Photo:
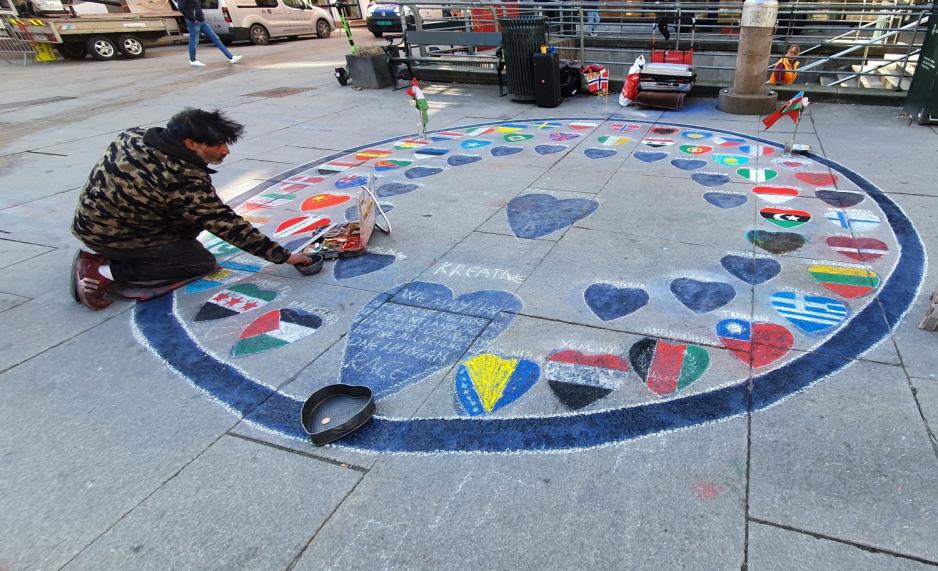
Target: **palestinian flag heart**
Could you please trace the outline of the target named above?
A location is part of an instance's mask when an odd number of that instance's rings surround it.
[[[774,204],[780,204],[788,201],[800,195],[799,189],[792,187],[787,187],[760,185],[753,187],[752,192],[761,199]]]
[[[232,357],[240,357],[266,351],[287,345],[312,334],[322,325],[322,319],[317,315],[300,310],[288,309],[276,309],[260,316],[243,330],[231,351]]]
[[[390,159],[388,160],[382,160],[374,163],[374,170],[377,172],[385,172],[402,168],[406,168],[412,164],[413,161],[397,159]]]
[[[205,321],[219,319],[243,313],[266,305],[277,297],[277,292],[272,290],[264,290],[252,283],[243,283],[225,289],[212,296],[200,309],[193,321]]]
[[[568,124],[569,128],[576,130],[589,130],[594,128],[598,126],[598,123],[594,122],[582,121],[576,121]]]
[[[331,161],[319,166],[316,170],[322,175],[329,175],[344,171],[359,166],[365,162],[363,161],[344,161],[334,160],[336,161]]]
[[[380,149],[368,149],[363,151],[358,152],[355,156],[356,159],[364,161],[377,158],[384,158],[389,156],[392,154],[392,150]]]
[[[794,174],[798,180],[817,187],[828,186],[832,186],[836,184],[837,176],[826,172],[798,172]]]
[[[325,180],[325,177],[321,176],[312,176],[296,175],[285,180],[280,183],[280,190],[289,193],[305,190],[309,186],[317,184]]]
[[[241,205],[238,209],[238,213],[261,208],[270,208],[289,203],[295,199],[297,195],[287,192],[269,192],[253,197]]]
[[[644,145],[654,148],[659,148],[674,145],[675,141],[671,139],[651,137],[647,137],[641,141]]]
[[[758,183],[765,182],[774,179],[779,174],[775,170],[764,168],[741,168],[736,171],[738,175],[751,182]]]
[[[760,209],[760,216],[771,223],[783,228],[793,228],[804,224],[811,220],[811,214],[805,211],[775,207],[768,207]]]
[[[853,299],[864,296],[872,292],[879,284],[879,278],[877,274],[869,270],[858,267],[848,267],[829,265],[814,265],[809,267],[808,271],[815,280],[826,288],[847,299]]]
[[[755,368],[767,366],[785,355],[793,346],[794,338],[791,332],[783,326],[767,322],[752,322],[740,319],[726,319],[717,323],[716,332],[721,342],[732,354],[743,362]]]
[[[641,129],[641,126],[637,124],[615,122],[610,125],[613,131],[619,133],[624,133],[633,132]]]
[[[633,370],[637,373],[650,391],[659,396],[666,396],[690,386],[694,382],[706,371],[709,365],[709,356],[706,350],[697,346],[670,342],[648,338],[643,338],[631,347],[629,353],[629,361]]]
[[[423,147],[429,144],[429,141],[422,139],[405,139],[394,144],[394,148],[397,150],[401,150],[418,149]]]
[[[523,359],[505,358],[490,354],[480,354],[469,359],[458,367],[455,380],[457,398],[465,411],[471,416],[478,416],[494,412],[506,406],[521,397],[536,383],[540,376],[540,369],[535,362]]]
[[[628,137],[620,136],[609,136],[606,135],[598,137],[598,141],[601,145],[608,146],[618,146],[630,142],[632,139]]]
[[[314,232],[330,224],[331,220],[327,218],[316,216],[299,216],[281,222],[275,229],[273,237],[278,238]]]
[[[533,135],[529,134],[513,133],[505,134],[503,138],[506,142],[511,143],[520,142],[532,139]]]
[[[833,250],[847,257],[861,262],[874,261],[878,259],[890,251],[887,244],[879,240],[871,238],[856,238],[844,236],[829,236],[826,241],[829,247]]]
[[[332,207],[333,206],[344,203],[351,198],[347,195],[340,195],[324,193],[311,196],[307,198],[301,203],[301,211],[308,211]]]
[[[704,145],[681,145],[678,149],[682,152],[693,156],[697,156],[711,152],[713,149],[712,147]]]
[[[571,350],[553,352],[548,356],[544,368],[544,373],[550,388],[557,398],[569,409],[576,410],[583,408],[606,396],[623,385],[628,375],[628,364],[618,356],[609,354],[590,355]]]
[[[712,157],[712,160],[717,164],[725,167],[734,168],[744,166],[750,162],[750,158],[745,156],[733,155],[717,154]]]

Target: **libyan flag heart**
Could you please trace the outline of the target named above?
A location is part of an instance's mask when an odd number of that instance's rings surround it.
[[[535,362],[523,359],[509,359],[491,354],[481,354],[469,359],[459,366],[456,376],[455,385],[458,400],[465,411],[471,416],[478,416],[491,413],[500,409],[520,398],[536,383],[540,376],[540,369]]]
[[[215,294],[202,306],[193,321],[205,321],[219,319],[243,313],[266,305],[277,297],[277,292],[272,290],[264,290],[252,283],[244,283],[227,288]]]
[[[231,353],[233,357],[240,357],[266,351],[287,345],[312,334],[321,326],[322,321],[319,316],[301,310],[285,309],[276,309],[262,315],[245,328],[232,348]]]
[[[704,374],[709,366],[709,355],[706,350],[698,346],[667,342],[650,338],[644,338],[633,345],[629,352],[629,360],[633,370],[637,373],[650,391],[659,396],[666,396],[689,386]]]
[[[794,342],[794,338],[790,331],[783,326],[767,322],[752,322],[740,319],[726,319],[717,323],[716,332],[721,342],[732,354],[743,362],[755,368],[767,366],[787,354]]]
[[[793,228],[804,224],[811,220],[811,214],[805,211],[785,208],[773,207],[760,208],[760,216],[771,223],[782,228]]]

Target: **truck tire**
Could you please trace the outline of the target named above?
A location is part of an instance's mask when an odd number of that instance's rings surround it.
[[[332,34],[332,29],[328,22],[324,19],[318,19],[316,26],[316,31],[318,38],[327,38]]]
[[[145,56],[146,49],[143,43],[140,39],[132,35],[126,34],[118,37],[117,42],[117,46],[119,50],[126,58],[131,59],[141,58]]]
[[[94,59],[102,61],[112,60],[116,58],[118,53],[118,49],[113,40],[105,36],[93,36],[87,40],[86,46],[89,53]]]
[[[250,27],[249,34],[249,38],[252,44],[257,45],[268,45],[270,42],[270,35],[267,29],[263,26],[259,24],[255,24]]]
[[[56,48],[65,59],[74,60],[82,60],[87,56],[88,51],[84,43],[72,42],[56,45]]]

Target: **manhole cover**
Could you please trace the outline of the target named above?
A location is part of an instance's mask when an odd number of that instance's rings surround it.
[[[280,87],[276,88],[247,94],[243,96],[252,97],[256,97],[275,98],[284,97],[300,93],[314,89],[309,87],[305,88],[289,87]]]

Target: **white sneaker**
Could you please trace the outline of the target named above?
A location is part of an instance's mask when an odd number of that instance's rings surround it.
[[[240,55],[233,55],[229,60],[228,59],[229,63],[234,64],[238,63],[242,58],[242,56]]]
[[[207,64],[205,64],[197,60],[193,60],[195,61],[190,61],[190,66],[197,67],[203,67]]]

